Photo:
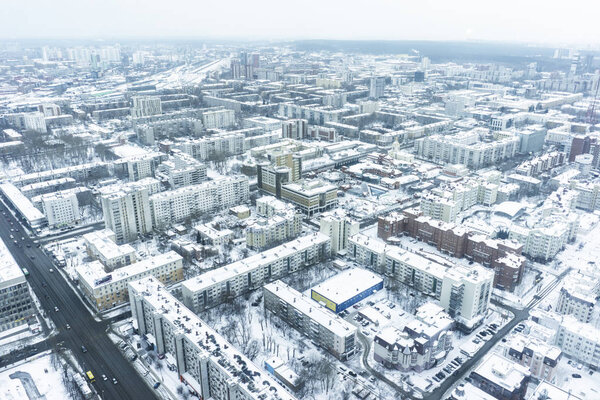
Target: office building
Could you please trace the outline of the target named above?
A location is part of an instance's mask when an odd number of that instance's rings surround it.
[[[321,347],[327,350],[340,360],[347,360],[356,350],[356,327],[299,292],[279,280],[263,286],[264,305],[265,309],[278,316]]]
[[[55,227],[70,226],[79,222],[81,218],[79,208],[79,204],[76,192],[72,190],[67,190],[65,191],[58,192],[42,195],[41,198],[42,210],[47,219],[49,227]]]
[[[330,240],[326,235],[315,233],[297,239],[225,266],[207,272],[182,283],[183,302],[191,309],[196,312],[218,305],[227,299],[241,295],[305,267],[325,260],[331,255]]]
[[[317,179],[313,180],[303,180],[297,183],[285,183],[281,185],[281,198],[285,200],[289,201],[299,208],[306,216],[311,217],[316,214],[321,213],[334,208],[338,206],[337,191],[337,187]]]
[[[169,354],[175,361],[179,380],[187,385],[199,398],[221,400],[295,400],[290,393],[265,371],[259,368],[241,352],[228,342],[216,331],[172,296],[158,280],[150,277],[130,283],[128,288],[134,326],[140,334],[149,337],[159,354]]]
[[[109,272],[105,271],[104,266],[99,261],[83,264],[76,267],[76,273],[81,291],[96,311],[104,311],[128,302],[128,283],[136,281],[149,276],[153,276],[162,283],[169,285],[179,282],[183,279],[183,258],[173,251],[169,252],[145,259]]]
[[[0,305],[0,332],[26,324],[35,313],[33,301],[31,297],[25,275],[11,254],[3,240],[0,239]]]

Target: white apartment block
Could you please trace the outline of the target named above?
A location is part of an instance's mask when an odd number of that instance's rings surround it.
[[[129,300],[127,287],[128,283],[136,281],[146,277],[152,276],[167,285],[177,283],[183,279],[183,258],[174,251],[169,252],[139,261],[107,273],[102,264],[98,261],[80,265],[75,268],[80,288],[82,292],[97,311],[103,311],[123,304]]]
[[[580,322],[589,324],[592,319],[596,298],[598,294],[598,285],[595,278],[574,272],[565,277],[563,285],[560,290],[559,297],[556,306],[555,311],[560,314],[565,315],[570,315],[576,318]]]
[[[346,360],[356,351],[356,327],[310,298],[279,280],[263,286],[264,307],[291,325],[300,332],[341,360]]]
[[[415,149],[418,157],[438,163],[446,163],[466,165],[467,167],[476,169],[499,163],[507,159],[514,157],[519,149],[520,143],[519,137],[515,135],[504,137],[500,137],[496,139],[488,138],[488,129],[478,128],[471,131],[460,133],[456,135],[434,135],[419,139],[415,141]]]
[[[305,267],[320,262],[331,255],[330,238],[319,233],[315,233],[297,239],[220,268],[209,271],[182,283],[183,302],[191,309],[196,312],[219,304],[228,298],[232,298],[262,286],[267,283],[276,280]]]
[[[257,206],[257,211],[256,216],[248,220],[246,230],[246,239],[247,247],[260,250],[271,246],[297,237],[302,231],[302,214],[297,211],[293,205],[286,203],[271,196],[264,196],[256,200]]]
[[[576,180],[571,180],[570,183],[569,188],[576,191],[579,195],[577,201],[577,208],[592,212],[600,209],[600,182],[584,182]]]
[[[126,266],[136,261],[136,256],[134,248],[128,244],[120,245],[116,244],[116,238],[115,233],[108,229],[96,231],[83,235],[87,251],[90,256],[102,263],[107,271],[109,271]]]
[[[198,160],[207,160],[222,156],[229,156],[242,154],[245,149],[245,137],[243,133],[229,133],[225,132],[223,133],[197,139],[188,139],[179,141],[174,144],[173,148],[190,155]]]
[[[347,253],[349,257],[355,260],[358,264],[366,267],[381,273],[385,272],[386,260],[386,253],[389,246],[383,241],[379,239],[371,237],[361,233],[355,235],[350,237],[348,241],[348,246]]]
[[[62,191],[43,195],[41,197],[42,210],[48,221],[48,225],[51,227],[67,226],[75,224],[79,222],[81,218],[77,196],[76,192],[71,190]]]
[[[386,267],[385,274],[421,292],[437,298],[448,314],[452,317],[466,329],[470,329],[481,321],[488,309],[493,285],[494,275],[493,271],[476,264],[468,268],[456,265],[452,263],[442,264],[418,254],[403,250],[395,246],[388,246],[386,250]]]
[[[150,197],[149,205],[154,225],[158,228],[163,228],[170,225],[207,212],[219,210],[247,202],[249,195],[249,181],[247,176],[238,175],[224,177],[199,184],[159,193]]]
[[[161,99],[157,96],[137,96],[132,99],[133,103],[133,107],[131,109],[131,117],[136,118],[145,117],[158,114],[162,114]]]
[[[348,246],[348,239],[353,236],[359,233],[360,226],[359,222],[348,217],[346,213],[343,209],[339,208],[322,214],[319,222],[320,226],[320,232],[330,237],[331,239],[331,248],[332,254],[337,254],[341,252],[345,252]]]
[[[541,381],[555,382],[557,367],[562,355],[562,351],[558,347],[546,343],[539,339],[521,334],[518,334],[509,338],[507,342],[500,345],[500,353],[508,359],[528,368],[531,376],[535,377]]]
[[[39,133],[47,133],[47,128],[44,114],[41,112],[32,112],[30,113],[23,113],[7,114],[3,116],[8,123],[8,124],[17,129],[23,131],[33,131]]]
[[[235,114],[233,110],[227,109],[220,109],[222,110],[206,111],[202,113],[202,120],[203,124],[206,129],[216,129],[229,127],[235,125]]]
[[[282,121],[279,119],[271,118],[263,116],[253,117],[243,119],[243,124],[244,128],[251,128],[256,127],[261,128],[265,132],[277,131],[281,131],[282,125]]]
[[[514,224],[509,227],[509,239],[514,240],[523,245],[523,253],[531,257],[546,260],[552,259],[563,249],[570,239],[569,234],[571,230],[568,224],[560,221],[550,226],[531,228],[521,226]]]
[[[426,216],[449,223],[455,223],[457,215],[460,210],[459,202],[436,195],[432,193],[426,193],[421,199],[420,205],[422,213]]]
[[[295,398],[269,374],[257,366],[216,331],[176,299],[155,278],[147,278],[129,284],[129,295],[132,313],[133,325],[143,335],[147,335],[154,343],[158,353],[171,355],[176,361],[179,379],[196,392],[197,396],[204,399],[227,400],[294,400]]]
[[[117,243],[124,243],[136,240],[139,235],[144,235],[152,231],[152,217],[149,199],[149,191],[147,185],[135,185],[132,184],[124,186],[120,191],[108,193],[101,195],[101,201],[105,224],[106,228],[111,230],[116,234]]]
[[[177,189],[182,187],[200,184],[207,179],[207,167],[186,153],[179,153],[174,155],[172,159],[164,162],[159,165],[157,169],[157,176],[162,178],[168,182],[171,189]]]

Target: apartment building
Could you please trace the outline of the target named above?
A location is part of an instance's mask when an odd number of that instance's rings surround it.
[[[211,327],[171,295],[157,279],[151,277],[129,283],[128,288],[134,326],[141,335],[146,335],[154,344],[158,353],[171,355],[175,359],[179,379],[191,388],[199,398],[221,400],[295,400],[293,396],[270,375],[256,365]]]
[[[477,169],[496,164],[515,156],[520,148],[520,140],[518,136],[514,135],[506,135],[495,138],[489,134],[487,129],[481,128],[476,129],[454,135],[433,135],[419,139],[415,141],[415,151],[418,157],[438,163],[447,163],[464,165],[470,168]]]
[[[564,283],[560,290],[558,299],[555,310],[559,314],[566,315],[570,315],[576,318],[579,322],[586,323],[591,322],[599,290],[594,278],[577,273],[571,273],[564,279]]]
[[[200,184],[207,179],[207,169],[205,164],[201,163],[187,154],[182,152],[178,152],[172,156],[171,160],[165,161],[158,166],[156,176],[168,182],[170,189],[177,189],[182,187]]]
[[[359,233],[360,226],[359,222],[348,217],[345,211],[340,208],[322,214],[319,221],[320,227],[320,232],[330,237],[331,239],[331,244],[332,254],[345,253],[348,246],[348,239],[353,236]]]
[[[131,117],[136,118],[145,117],[153,115],[162,114],[162,110],[161,101],[160,97],[156,96],[134,96],[132,100]]]
[[[308,137],[308,121],[304,119],[292,119],[294,120],[283,121],[281,124],[282,138],[295,139],[303,139]]]
[[[245,137],[243,133],[225,132],[196,139],[188,139],[180,140],[174,143],[173,148],[190,155],[196,159],[201,161],[214,159],[220,157],[225,157],[242,154],[245,150]]]
[[[136,256],[135,249],[129,244],[118,245],[116,242],[116,235],[109,229],[105,229],[85,234],[83,237],[88,255],[93,258],[101,262],[104,266],[106,271],[111,271],[115,269],[123,267],[136,262]]]
[[[204,213],[223,209],[247,202],[249,195],[249,182],[247,177],[242,175],[224,177],[196,185],[182,187],[178,189],[162,192],[150,196],[148,206],[151,210],[152,222],[157,228],[164,228],[173,224]]]
[[[228,109],[221,109],[217,110],[213,110],[202,112],[202,122],[206,130],[207,129],[215,129],[226,128],[235,125],[235,111]]]
[[[35,314],[34,304],[30,294],[25,275],[6,246],[3,240],[0,239],[0,303],[2,306],[0,309],[0,332],[26,324],[29,318]]]
[[[215,269],[188,280],[182,283],[183,302],[193,311],[199,312],[207,308],[215,306],[226,300],[243,294],[305,267],[323,261],[331,255],[330,240],[327,236],[317,233],[302,237],[220,268]]]
[[[279,280],[268,284],[263,287],[264,305],[265,309],[276,315],[323,348],[327,350],[340,360],[346,360],[356,352],[356,327],[330,311],[316,302]]]
[[[57,192],[43,195],[41,197],[42,210],[48,221],[48,226],[53,227],[69,226],[79,222],[81,218],[79,207],[79,204],[76,191],[70,190]]]
[[[139,235],[144,235],[150,233],[153,229],[151,209],[149,199],[149,190],[147,186],[142,184],[139,185],[131,184],[122,187],[122,189],[115,192],[109,191],[101,195],[101,202],[104,218],[106,228],[114,232],[118,243],[125,243],[133,241],[137,239]]]
[[[384,242],[361,233],[359,233],[348,238],[348,244],[347,255],[354,260],[360,265],[372,269],[377,272],[382,273],[385,271],[386,259],[386,253],[389,246]]]
[[[302,215],[297,211],[293,205],[284,202],[272,196],[264,196],[256,200],[256,205],[257,209],[256,216],[248,220],[246,230],[246,239],[247,247],[254,249],[264,249],[296,237],[302,232]]]
[[[521,400],[525,399],[528,384],[530,380],[530,373],[528,368],[495,353],[490,353],[484,359],[470,374],[473,385],[500,400]]]
[[[128,283],[136,281],[149,276],[153,276],[162,283],[169,285],[179,282],[183,279],[183,258],[174,251],[169,252],[145,259],[109,272],[105,271],[104,265],[98,261],[80,265],[75,268],[81,291],[96,311],[104,311],[128,302]]]
[[[509,338],[507,342],[501,344],[501,354],[508,359],[528,368],[531,375],[541,381],[554,382],[556,381],[557,366],[562,356],[562,351],[557,347],[546,343],[536,338],[527,336],[522,334],[518,334]]]
[[[457,215],[460,210],[460,206],[456,201],[435,195],[432,193],[428,193],[422,196],[420,204],[421,210],[425,216],[428,216],[434,219],[450,223],[456,222]]]

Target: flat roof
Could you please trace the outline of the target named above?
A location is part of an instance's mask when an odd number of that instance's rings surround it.
[[[264,289],[274,294],[285,302],[289,304],[294,308],[298,310],[303,314],[308,316],[320,325],[325,327],[336,335],[341,337],[345,337],[355,333],[357,329],[356,327],[310,298],[304,295],[281,281],[275,281],[264,286]]]
[[[257,366],[234,346],[226,340],[215,330],[170,294],[156,278],[149,277],[133,282],[129,282],[129,286],[144,297],[145,301],[149,303],[175,330],[174,334],[183,334],[191,344],[196,345],[200,353],[205,355],[220,365],[225,370],[230,372],[230,379],[252,394],[254,398],[288,400],[296,399],[281,386],[267,373]]]
[[[45,219],[44,214],[36,208],[33,205],[29,199],[21,193],[19,189],[11,183],[0,184],[0,188],[8,198],[10,201],[27,220],[32,225],[38,224]]]
[[[498,385],[511,392],[518,388],[525,377],[530,375],[529,369],[500,355],[495,353],[491,353],[484,359],[482,363],[477,366],[474,372],[484,378]]]
[[[187,288],[190,292],[195,293],[217,284],[254,270],[255,269],[309,248],[314,245],[319,245],[327,242],[331,239],[324,234],[318,233],[314,233],[296,239],[276,247],[216,269],[184,281],[181,285]]]
[[[0,238],[0,287],[5,288],[20,283],[25,282],[25,277],[21,269],[17,263],[8,249],[4,241]]]
[[[363,292],[383,282],[383,279],[374,273],[364,269],[358,268],[353,268],[344,271],[310,289],[338,305]]]

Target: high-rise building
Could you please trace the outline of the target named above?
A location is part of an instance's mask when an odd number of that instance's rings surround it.
[[[156,96],[137,96],[133,98],[133,106],[131,110],[131,114],[133,118],[145,117],[158,114],[162,114],[162,110],[161,101],[160,97]]]
[[[48,226],[55,227],[69,225],[79,222],[80,218],[79,205],[76,192],[72,190],[65,190],[67,191],[56,192],[41,196],[42,209],[48,221]]]
[[[149,199],[149,191],[147,187],[143,185],[128,185],[118,191],[101,195],[101,201],[106,228],[111,230],[116,234],[117,243],[124,243],[136,240],[139,235],[143,235],[151,232],[153,228],[151,211]]]
[[[377,99],[381,97],[383,97],[384,93],[385,85],[385,78],[383,77],[372,77],[370,78],[369,87],[369,97],[373,99]]]
[[[300,139],[305,139],[308,135],[308,121],[304,119],[295,119],[291,120],[285,121],[282,124],[282,138]]]
[[[333,254],[337,254],[341,252],[345,253],[348,242],[348,238],[358,233],[360,228],[359,222],[348,217],[343,209],[339,208],[329,212],[323,213],[319,222],[320,224],[320,232],[331,237],[331,249]]]

